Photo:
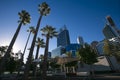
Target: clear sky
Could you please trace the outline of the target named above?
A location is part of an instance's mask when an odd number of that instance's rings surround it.
[[[45,1],[48,3],[51,9],[51,11],[49,15],[45,17],[43,17],[40,27],[41,28],[45,26],[46,26],[46,24],[50,25],[54,27],[58,30],[65,25],[67,26],[67,28],[69,31],[71,43],[75,43],[78,41],[76,40],[78,36],[82,36],[85,42],[91,43],[92,41],[97,40],[95,41],[100,41],[104,39],[104,34],[103,36],[102,29],[103,29],[106,22],[105,16],[110,15],[119,29],[120,29],[120,0],[0,0],[0,46],[3,45],[9,45],[10,42],[15,32],[17,27],[18,27],[18,23],[17,22],[19,18],[18,14],[21,10],[25,10],[29,12],[31,16],[31,23],[25,26],[22,26],[21,30],[15,43],[14,48],[14,52],[16,52],[19,50],[23,51],[23,49],[25,45],[28,34],[27,32],[26,32],[29,26],[36,26],[38,18],[40,14],[38,12],[38,4],[40,4]],[[50,40],[50,44],[49,49],[50,51],[55,48],[56,48],[56,38],[54,38]],[[42,39],[41,33],[39,31],[38,37],[39,35]],[[30,39],[28,47],[30,47],[31,40]],[[40,49],[40,53],[44,54],[43,53],[43,50]],[[32,40],[33,36],[33,34],[31,37]]]

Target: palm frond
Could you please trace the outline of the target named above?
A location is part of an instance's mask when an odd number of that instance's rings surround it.
[[[45,2],[44,1],[41,5],[37,5],[39,6],[38,9],[38,10],[41,14],[42,15],[46,16],[47,15],[50,13],[50,9],[49,5]]]
[[[30,19],[30,14],[24,10],[22,10],[22,11],[18,13],[20,21],[19,19],[19,22],[22,22],[24,26],[25,25],[27,25],[25,24],[30,23],[31,17]]]

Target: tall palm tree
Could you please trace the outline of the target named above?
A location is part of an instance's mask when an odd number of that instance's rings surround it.
[[[23,62],[25,52],[27,47],[28,43],[31,33],[35,34],[35,30],[34,26],[30,26],[28,30],[26,31],[29,32],[29,33],[26,43],[23,53],[21,58]]]
[[[38,57],[40,46],[42,48],[46,47],[45,46],[44,40],[38,37],[36,43],[37,48],[36,53],[35,60],[39,58]],[[36,78],[36,64],[34,65],[34,69],[33,73]]]
[[[9,45],[5,55],[4,54],[4,58],[3,58],[1,63],[0,66],[0,74],[4,71],[5,61],[7,60],[8,56],[9,55],[14,44],[20,31],[22,24],[25,25],[28,23],[30,23],[30,18],[31,20],[29,13],[24,10],[23,10],[17,14],[21,17],[19,17],[19,22],[18,20],[19,24],[18,27]]]
[[[35,59],[38,59],[38,55],[40,47],[43,48],[45,47],[45,43],[43,39],[40,39],[39,36],[36,42],[37,47]]]
[[[45,16],[50,13],[50,9],[47,3],[45,2],[44,2],[40,5],[39,6],[39,13],[41,14],[38,20],[38,22],[36,28],[35,34],[33,38],[31,46],[28,57],[25,68],[24,74],[25,74],[23,78],[23,80],[27,80],[28,78],[29,71],[31,62],[32,62],[31,58],[32,58],[33,53],[36,40],[38,32],[40,25],[40,21],[41,23],[42,16]]]
[[[5,54],[6,50],[8,47],[9,46],[0,46],[0,58]]]
[[[34,26],[30,26],[28,30],[26,31],[30,33],[29,34],[26,42],[25,47],[23,51],[23,54],[21,55],[20,64],[18,68],[19,68],[18,71],[18,73],[16,79],[17,79],[20,73],[20,70],[23,62],[24,56],[28,43],[31,33],[35,34],[33,33],[35,33],[35,29]]]
[[[43,66],[42,77],[43,79],[41,80],[46,80],[46,77],[47,65],[48,52],[49,46],[49,39],[55,37],[57,37],[57,32],[55,31],[56,29],[51,26],[47,25],[45,25],[47,26],[41,29],[42,33],[42,35],[46,37],[46,45],[44,55]]]

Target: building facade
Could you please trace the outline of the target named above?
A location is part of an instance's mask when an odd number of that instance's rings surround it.
[[[66,27],[65,25],[63,28],[61,28],[58,34],[57,41],[57,47],[62,46],[66,46],[70,44],[70,41],[69,32]]]
[[[98,54],[98,55],[102,56],[100,55],[104,55],[104,50],[103,52],[104,48],[103,50],[104,45],[104,41],[100,41],[96,46],[96,47]]]
[[[64,47],[60,46],[52,50],[51,54],[51,58],[60,57],[62,55],[62,51]]]
[[[103,33],[106,39],[110,39],[118,36],[117,32],[114,30],[115,29],[110,26],[111,25],[106,24],[103,30]]]
[[[68,45],[66,47],[65,46],[66,52],[71,52],[71,57],[76,57],[76,52],[80,47],[80,45],[75,43],[76,44],[72,44]]]
[[[77,43],[83,46],[84,45],[84,41],[82,37],[80,36],[78,36],[77,41]]]
[[[110,16],[108,16],[106,17],[107,21],[107,22],[103,30],[103,33],[106,39],[110,39],[116,37],[120,37],[120,31],[116,26],[114,22]]]

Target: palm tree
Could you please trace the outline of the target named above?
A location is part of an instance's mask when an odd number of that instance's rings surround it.
[[[42,33],[42,35],[46,37],[46,45],[44,54],[43,67],[42,76],[43,80],[46,80],[46,77],[47,65],[48,52],[49,46],[49,40],[50,38],[57,37],[57,32],[55,31],[56,29],[51,26],[47,25],[45,25],[47,26],[41,29]]]
[[[38,20],[38,22],[36,28],[35,34],[32,41],[31,47],[29,52],[28,59],[26,63],[24,74],[25,74],[23,78],[23,80],[27,80],[28,78],[28,76],[30,65],[32,61],[31,59],[33,54],[35,44],[38,32],[40,25],[40,21],[41,23],[42,16],[45,16],[50,13],[50,9],[47,3],[45,2],[44,2],[40,5],[39,6],[39,13],[41,14]]]
[[[43,39],[40,39],[39,36],[36,42],[37,47],[35,59],[38,59],[38,55],[40,47],[43,48],[45,47],[45,44]]]
[[[45,44],[43,39],[40,39],[39,36],[36,42],[37,48],[36,53],[35,60],[39,58],[38,57],[40,47],[43,48],[45,47]],[[36,73],[36,64],[35,64],[33,73],[35,77]]]
[[[19,23],[18,27],[9,45],[5,55],[4,56],[0,65],[0,74],[4,71],[5,61],[7,60],[8,56],[9,55],[14,44],[20,31],[22,24],[25,25],[28,23],[30,23],[30,18],[31,20],[29,13],[24,10],[23,10],[17,14],[21,17],[18,18],[21,20],[18,21]]]
[[[21,54],[20,64],[18,68],[19,68],[18,71],[18,73],[16,79],[17,79],[20,73],[20,69],[21,69],[24,57],[24,56],[28,43],[31,33],[35,34],[33,33],[35,33],[35,29],[34,26],[30,26],[28,30],[26,31],[29,32],[29,33],[25,46],[24,50],[22,56]]]
[[[0,46],[0,58],[5,54],[6,50],[8,47],[9,46]]]
[[[30,26],[28,30],[26,31],[29,32],[29,33],[25,47],[22,55],[22,62],[24,57],[24,56],[28,43],[31,33],[35,34],[35,30],[34,26]]]

